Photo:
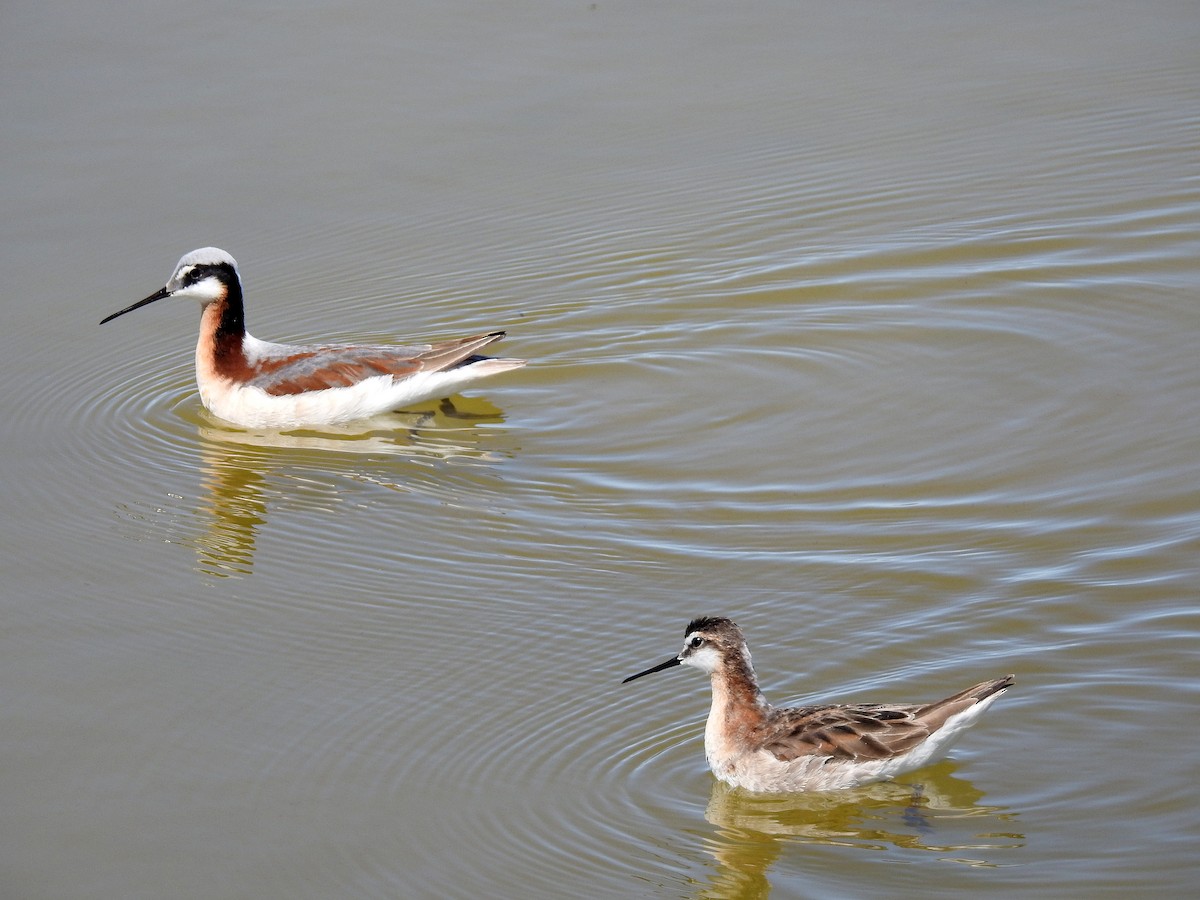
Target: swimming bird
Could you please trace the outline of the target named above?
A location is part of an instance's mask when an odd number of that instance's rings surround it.
[[[626,679],[622,683],[678,665],[691,666],[711,675],[712,704],[705,731],[705,753],[714,776],[733,786],[759,792],[824,791],[889,780],[942,758],[955,740],[1016,680],[1012,674],[979,684],[944,699],[923,705],[893,704],[829,705],[784,708],[773,707],[761,693],[742,630],[727,617],[700,617],[686,626],[684,647],[678,655]]]
[[[449,396],[483,378],[523,366],[524,360],[485,357],[478,352],[506,335],[499,330],[455,340],[409,346],[340,344],[296,345],[261,341],[246,332],[242,286],[236,260],[224,250],[207,246],[183,255],[165,286],[144,299],[103,319],[100,325],[165,297],[198,299],[202,309],[200,331],[196,351],[196,378],[202,403],[212,414],[241,427],[282,429],[339,424]]]

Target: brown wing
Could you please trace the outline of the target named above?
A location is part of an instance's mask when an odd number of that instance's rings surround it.
[[[776,710],[765,724],[768,738],[763,745],[780,761],[788,761],[807,755],[824,755],[849,759],[886,759],[912,749],[944,725],[949,717],[1013,685],[1015,676],[1008,676],[981,683],[944,699],[923,705],[889,705],[875,704],[808,707]]]
[[[442,371],[486,358],[475,355],[477,351],[504,336],[503,331],[420,346],[364,346],[344,345],[297,347],[297,352],[284,358],[259,360],[248,382],[272,395],[286,395],[354,385],[368,378],[386,375],[402,378],[419,372]]]
[[[941,727],[949,717],[1015,684],[1015,676],[1010,674],[1003,677],[980,683],[949,697],[921,706],[914,714],[928,726],[931,732]]]
[[[911,749],[929,736],[931,729],[916,716],[917,706],[854,705],[795,708],[782,710],[766,725],[772,733],[764,748],[782,762],[787,762],[805,756],[829,756],[847,759],[886,759]]]

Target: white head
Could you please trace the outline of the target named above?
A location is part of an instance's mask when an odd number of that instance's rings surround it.
[[[219,248],[205,247],[187,253],[179,261],[171,277],[164,287],[142,300],[103,319],[100,325],[164,297],[185,297],[197,300],[204,306],[228,297],[231,289],[237,287],[237,300],[240,309],[240,277],[236,262],[232,256]]]
[[[745,670],[750,670],[750,654],[740,628],[730,619],[722,617],[702,617],[693,620],[686,628],[684,647],[677,656],[626,679],[626,682],[661,670],[679,665],[691,666],[711,675],[733,660],[743,660]]]
[[[230,274],[236,279],[240,279],[236,260],[226,251],[213,247],[205,247],[186,253],[178,262],[174,272],[164,289],[172,295],[198,299],[205,305],[222,296]]]

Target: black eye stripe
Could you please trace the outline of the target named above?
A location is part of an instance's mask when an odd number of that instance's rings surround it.
[[[179,280],[182,287],[191,286],[211,276],[214,272],[215,267],[210,265],[200,264],[196,264],[191,266],[184,272],[180,275]]]

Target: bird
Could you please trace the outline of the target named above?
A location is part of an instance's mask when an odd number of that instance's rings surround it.
[[[236,260],[222,248],[204,247],[182,255],[166,285],[144,299],[102,319],[100,325],[161,299],[171,297],[195,299],[201,304],[201,324],[196,350],[196,378],[202,404],[214,415],[237,426],[253,429],[286,429],[342,424],[429,401],[446,398],[478,380],[525,365],[526,360],[486,357],[478,352],[506,335],[502,330],[428,344],[404,345],[330,344],[302,345],[266,342],[252,336],[246,331],[241,280]]]
[[[677,656],[623,680],[622,684],[679,665],[691,666],[711,675],[712,704],[705,730],[705,756],[714,775],[726,784],[753,792],[773,793],[839,790],[892,779],[942,758],[955,741],[982,713],[1016,681],[1012,674],[981,683],[933,703],[822,705],[782,708],[771,706],[760,690],[742,629],[729,618],[705,616],[692,620],[686,628],[684,647]]]

